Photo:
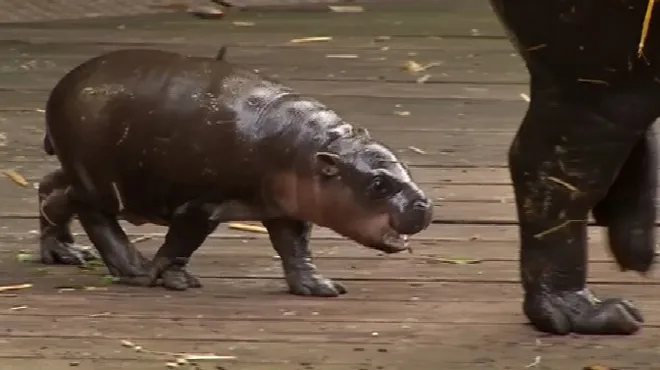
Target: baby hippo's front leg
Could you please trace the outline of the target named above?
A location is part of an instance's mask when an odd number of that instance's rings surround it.
[[[290,293],[297,295],[328,297],[334,297],[346,293],[345,287],[341,284],[326,278],[319,274],[316,267],[312,262],[311,252],[309,246],[312,223],[287,219],[272,219],[262,222],[268,231],[271,243],[280,257],[286,280]]]

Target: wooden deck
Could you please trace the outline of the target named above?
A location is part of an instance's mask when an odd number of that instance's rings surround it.
[[[0,285],[31,283],[32,287],[0,294],[0,369],[163,369],[173,356],[148,351],[199,353],[204,352],[237,356],[236,360],[198,362],[197,369],[305,370],[572,369],[601,365],[613,369],[654,369],[660,359],[660,305],[658,281],[619,272],[603,246],[600,230],[593,229],[590,271],[591,286],[601,295],[622,295],[636,301],[646,314],[647,326],[634,337],[546,337],[529,328],[522,314],[517,267],[517,229],[505,153],[526,107],[527,74],[485,2],[437,0],[433,5],[367,7],[363,14],[243,12],[218,21],[201,21],[185,15],[163,15],[0,26],[0,168],[13,168],[33,183],[57,164],[41,151],[44,100],[55,81],[78,62],[107,50],[129,47],[153,47],[213,57],[222,44],[230,45],[228,58],[262,71],[320,99],[398,150],[412,165],[415,177],[436,201],[435,224],[413,240],[415,253],[385,257],[321,229],[315,230],[314,248],[321,273],[346,282],[350,293],[337,299],[299,298],[286,294],[279,264],[264,235],[220,228],[195,255],[191,269],[206,285],[200,290],[178,292],[107,285],[103,268],[88,270],[66,267],[46,267],[21,260],[37,250],[36,192],[31,186],[23,187],[0,177]],[[143,237],[139,248],[151,254],[163,239],[163,228],[126,226],[133,238]],[[434,66],[415,76],[400,67],[407,59]],[[313,36],[333,36],[331,41],[294,44],[288,40]],[[480,263],[454,266],[441,259],[470,258]],[[124,339],[144,348],[140,353],[121,344]],[[415,81],[429,73],[425,84]]]

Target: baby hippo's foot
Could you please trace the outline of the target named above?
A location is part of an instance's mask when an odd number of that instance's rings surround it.
[[[189,258],[180,257],[172,259],[158,255],[154,260],[149,272],[149,286],[161,285],[167,289],[172,290],[186,290],[189,288],[198,288],[202,287],[201,282],[195,277],[190,274],[185,268],[188,263]]]
[[[633,334],[639,330],[644,320],[640,312],[629,301],[617,298],[611,298],[600,301],[587,289],[579,291],[554,293],[545,293],[534,295],[529,294],[525,297],[524,312],[538,330],[554,334],[566,334],[570,333],[600,335],[622,335]]]
[[[76,244],[72,242],[62,240],[53,235],[49,235],[42,238],[40,242],[40,254],[42,263],[50,265],[54,264],[71,265],[85,265],[87,262],[100,259],[94,250],[90,247]]]
[[[330,279],[324,277],[313,270],[294,270],[286,273],[285,278],[289,288],[290,293],[297,295],[307,296],[330,297],[335,297],[346,293],[347,291],[343,285]]]

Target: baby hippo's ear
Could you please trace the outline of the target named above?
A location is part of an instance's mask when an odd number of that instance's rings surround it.
[[[340,171],[338,165],[340,158],[338,155],[332,153],[326,152],[318,152],[316,155],[316,166],[317,172],[327,177],[332,177],[338,175]]]
[[[370,138],[370,135],[367,129],[359,127],[360,128],[355,128],[355,132],[357,136],[361,136],[365,138]]]

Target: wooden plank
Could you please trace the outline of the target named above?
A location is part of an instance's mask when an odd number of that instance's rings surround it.
[[[599,345],[588,338],[579,339],[588,343],[582,346],[568,342],[557,345],[535,346],[534,342],[520,334],[519,338],[524,340],[521,350],[519,343],[509,341],[494,348],[489,343],[489,351],[485,352],[483,346],[474,344],[464,349],[456,360],[452,350],[439,350],[437,346],[420,346],[413,361],[406,361],[405,364],[391,363],[380,364],[378,355],[373,356],[377,359],[359,364],[329,364],[321,362],[306,363],[230,362],[217,365],[216,369],[247,370],[281,370],[302,369],[325,370],[369,370],[373,369],[402,370],[414,365],[417,370],[436,370],[439,363],[449,366],[454,370],[468,370],[488,366],[496,366],[503,369],[517,369],[535,363],[535,358],[541,355],[543,366],[552,369],[570,368],[574,366],[578,369],[605,363],[612,369],[647,370],[653,367],[657,360],[657,355],[651,350],[653,341],[649,338],[642,340],[626,338],[623,345],[619,345],[612,339],[604,339],[607,345]],[[161,370],[166,368],[163,361],[117,360],[87,360],[77,361],[27,358],[29,359],[3,359],[3,370],[20,370],[38,368],[47,368],[51,370],[70,370],[73,365],[82,369],[107,370]],[[495,335],[486,338],[497,343]],[[200,369],[213,368],[207,364]],[[291,352],[300,350],[292,346]],[[633,363],[629,360],[633,355],[635,359]],[[514,355],[512,348],[517,348]],[[509,334],[503,331],[503,336]]]
[[[18,37],[4,32],[0,35],[0,43],[5,51],[18,52],[28,55],[39,51],[50,53],[50,57],[77,55],[83,51],[96,54],[122,47],[180,48],[184,52],[198,52],[202,49],[206,48],[202,55],[207,55],[208,50],[216,50],[222,45],[228,45],[230,49],[239,48],[256,49],[260,48],[313,50],[325,48],[331,48],[349,53],[367,49],[380,50],[385,46],[392,50],[404,50],[421,53],[428,51],[443,50],[468,50],[474,52],[500,52],[506,50],[515,51],[507,37],[490,37],[451,35],[445,36],[403,36],[392,34],[368,35],[354,35],[334,38],[326,42],[292,43],[290,39],[302,36],[283,33],[266,34],[244,33],[244,27],[221,33],[196,32],[192,30],[172,33],[167,30],[161,30],[157,32],[146,32],[138,30],[117,33],[118,37],[106,37],[117,30],[110,28],[100,31],[95,30],[75,31],[61,28],[48,30],[30,29],[21,29]],[[52,37],[57,34],[63,37]],[[96,36],[95,40],[89,35]]]
[[[315,364],[324,362],[330,365],[353,364],[376,360],[398,363],[403,361],[402,357],[412,350],[407,344],[399,347],[367,343],[360,345],[333,343],[321,343],[303,348],[297,343],[271,342],[249,342],[231,341],[216,343],[205,341],[193,342],[164,338],[152,340],[141,340],[138,344],[146,349],[177,353],[186,351],[198,353],[218,353],[236,356],[238,360],[230,361],[204,361],[208,364],[223,364],[232,369],[236,366],[245,366],[251,363],[257,366],[261,363],[266,366],[269,362],[273,365],[290,363],[297,365],[307,363]],[[53,359],[120,361],[135,360],[139,365],[160,362],[161,370],[165,368],[164,363],[171,359],[166,355],[156,355],[145,353],[137,353],[132,349],[121,346],[118,339],[85,338],[85,346],[80,348],[80,339],[64,338],[39,339],[35,338],[12,338],[5,339],[7,350],[3,352],[2,357],[32,358],[40,356]]]
[[[423,56],[429,53],[460,53],[471,57],[478,57],[484,53],[488,54],[515,53],[515,49],[507,38],[485,37],[457,37],[411,36],[405,37],[385,34],[376,36],[367,36],[353,35],[323,42],[293,43],[279,35],[276,41],[271,34],[242,34],[240,28],[235,28],[221,34],[211,34],[204,32],[194,32],[177,33],[176,37],[164,37],[162,32],[143,34],[140,40],[134,39],[113,38],[105,42],[100,40],[92,41],[88,39],[60,39],[54,38],[37,42],[31,42],[27,39],[5,39],[0,36],[0,43],[3,47],[0,60],[9,57],[40,59],[35,62],[39,65],[43,59],[55,62],[72,58],[85,58],[122,47],[147,47],[173,49],[187,54],[210,55],[209,50],[216,50],[222,45],[228,45],[231,54],[250,56],[262,55],[266,53],[298,50],[313,53],[324,51],[328,53],[382,52],[405,53],[411,56]],[[65,27],[53,31],[70,32]],[[52,30],[44,30],[43,34],[48,36]],[[139,35],[139,30],[131,30]],[[26,32],[36,32],[32,29]]]
[[[521,325],[527,322],[521,311],[522,296],[506,300],[489,300],[466,299],[447,302],[427,302],[414,295],[401,295],[399,301],[378,299],[380,292],[374,292],[373,297],[364,299],[324,298],[313,299],[293,297],[281,291],[274,293],[265,290],[260,293],[246,292],[244,296],[232,296],[198,299],[189,298],[175,291],[169,299],[154,295],[137,296],[127,292],[104,296],[91,296],[84,298],[61,293],[41,294],[37,298],[25,297],[9,300],[12,305],[2,305],[0,316],[2,321],[53,319],[60,321],[78,318],[98,318],[111,317],[117,320],[144,320],[147,324],[154,318],[171,321],[204,321],[210,326],[219,326],[228,321],[251,321],[258,323],[278,322],[297,324],[311,322],[334,324],[345,323],[398,324],[409,322],[436,324],[478,325],[483,324]],[[644,323],[649,327],[660,327],[660,301],[651,299],[647,296],[635,304],[649,318]],[[28,307],[18,311],[10,309],[21,306]],[[619,293],[625,292],[624,287],[618,285]],[[153,300],[160,300],[162,304],[155,306]],[[278,340],[272,337],[263,340]]]
[[[346,51],[335,48],[260,48],[234,47],[229,49],[228,60],[252,69],[257,69],[265,76],[283,80],[336,80],[359,81],[386,81],[415,83],[416,79],[428,73],[426,84],[470,81],[481,84],[498,83],[514,83],[526,85],[528,81],[528,75],[523,62],[511,49],[476,53],[472,50],[460,50],[444,49],[423,51],[393,50],[386,46],[357,50],[354,58],[327,58],[333,55],[344,55]],[[27,54],[16,51],[5,52],[0,55],[0,78],[26,77],[42,80],[55,81],[77,65],[99,53],[88,52],[84,49],[68,58],[59,52],[56,58],[49,58],[36,53]],[[210,46],[202,45],[195,48],[187,45],[166,46],[165,50],[175,51],[197,56],[213,56],[209,53]],[[428,69],[426,73],[412,74],[401,68],[407,60],[414,60],[421,64],[434,63],[438,66]],[[163,49],[162,47],[147,45],[146,48]],[[300,60],[305,60],[305,64],[295,63]],[[526,86],[520,86],[521,91],[526,90]],[[42,52],[48,49],[41,47]],[[122,48],[118,46],[111,50]]]
[[[378,303],[380,314],[374,316],[368,315],[359,319],[372,322],[400,320],[401,316],[410,317],[413,312],[401,311],[401,305],[414,310],[415,315],[424,313],[417,306],[441,306],[450,302],[454,306],[460,302],[481,305],[492,303],[520,302],[523,293],[519,282],[502,283],[498,282],[428,282],[343,280],[350,289],[349,293],[336,299],[298,297],[286,293],[284,282],[280,279],[253,279],[243,278],[221,279],[206,279],[201,289],[178,292],[170,292],[155,288],[151,289],[101,284],[96,276],[73,271],[68,275],[64,274],[41,279],[29,290],[2,294],[1,315],[19,314],[62,316],[78,315],[83,316],[105,316],[118,314],[139,316],[155,310],[162,310],[163,317],[193,317],[209,315],[218,319],[230,319],[242,314],[244,319],[250,318],[244,310],[256,309],[263,306],[272,308],[259,313],[262,321],[269,317],[290,320],[303,320],[311,316],[320,321],[350,321],[356,318],[347,316],[341,310],[344,303],[355,309],[361,304],[368,302]],[[605,284],[590,283],[590,288],[600,297],[624,296],[628,299],[650,306],[658,299],[652,288],[642,285],[634,285],[612,281]],[[160,301],[163,305],[132,305],[130,299]],[[433,309],[425,309],[429,320],[444,321],[444,316],[433,315]],[[15,280],[3,279],[3,283],[22,281],[23,274],[17,270]],[[516,320],[522,309],[519,305],[508,314]],[[67,310],[47,312],[48,308],[60,305]],[[22,305],[29,306],[22,310],[10,309]],[[68,286],[73,288],[66,290],[62,286]],[[657,304],[651,310],[657,312]],[[241,309],[229,309],[241,305]],[[219,305],[220,299],[225,304]]]
[[[343,81],[293,80],[280,79],[282,82],[304,94],[310,94],[315,93],[319,96],[368,96],[396,98],[409,98],[482,99],[520,101],[520,94],[525,87],[517,85],[499,84],[483,85],[475,82],[466,84],[456,83],[428,84],[409,83],[350,81]],[[0,82],[0,89],[9,90],[50,90],[61,76],[46,78],[39,78],[35,76],[25,76],[9,75]]]
[[[238,28],[238,32],[263,35],[282,34],[298,35],[298,37],[309,36],[310,29],[318,35],[329,33],[344,36],[364,35],[435,36],[457,35],[464,36],[482,35],[492,37],[504,37],[503,30],[486,3],[473,8],[469,14],[448,12],[437,6],[421,6],[417,9],[379,10],[355,14],[319,13],[306,13],[304,18],[297,12],[243,13],[232,19],[238,21],[253,21],[255,26]],[[101,36],[98,40],[127,38],[129,32],[141,36],[150,32],[158,32],[160,37],[174,37],[179,34],[211,33],[215,35],[226,33],[237,28],[230,22],[209,22],[193,18],[186,14],[160,14],[129,17],[117,17],[102,19],[47,22],[25,25],[5,26],[2,33],[4,38],[16,37],[29,38],[35,33],[47,34],[65,29],[78,32],[77,39],[89,39],[84,36],[96,35]],[[97,31],[109,31],[103,33]]]
[[[423,302],[413,296],[400,296],[401,301],[324,299],[327,303],[321,304],[321,299],[307,299],[287,296],[280,288],[275,293],[266,291],[241,298],[217,298],[215,304],[208,299],[191,299],[180,297],[169,299],[158,298],[164,302],[159,307],[153,304],[155,296],[136,297],[131,295],[132,300],[118,299],[119,295],[104,297],[91,296],[86,299],[76,299],[66,295],[54,293],[41,295],[39,300],[27,298],[17,301],[29,308],[15,312],[10,309],[15,306],[3,305],[0,320],[38,320],[44,317],[52,317],[64,320],[87,317],[104,316],[99,310],[105,305],[112,313],[105,314],[118,320],[143,320],[147,323],[154,318],[172,321],[201,319],[210,326],[218,326],[228,321],[252,321],[266,323],[274,321],[297,324],[313,321],[320,323],[366,323],[381,324],[402,323],[413,320],[418,323],[441,324],[466,324],[466,317],[476,317],[468,324],[524,324],[525,320],[520,313],[521,298],[507,301],[476,302],[472,300],[448,302]],[[660,312],[654,307],[659,301],[651,301],[639,307],[658,320],[650,321],[649,325],[660,324]],[[474,308],[470,308],[468,313],[464,309],[465,303],[473,303]],[[405,306],[405,314],[400,313]],[[58,311],[67,313],[53,314]]]
[[[414,240],[423,241],[468,241],[472,240],[495,241],[509,241],[515,246],[518,242],[518,226],[511,224],[475,224],[447,223],[445,224],[433,224],[427,229],[419,234],[414,236]],[[38,224],[35,218],[2,218],[0,230],[7,235],[23,238],[32,238],[38,234]],[[128,235],[132,237],[165,235],[166,228],[153,225],[134,226],[122,221],[122,226]],[[223,224],[210,237],[215,238],[232,238],[238,240],[251,240],[268,237],[264,234],[250,233],[228,229],[227,225]],[[316,227],[313,231],[314,240],[325,239],[339,240],[344,238],[326,228]],[[589,238],[595,243],[604,245],[605,241],[602,236],[602,228],[589,227]],[[78,234],[83,233],[77,222],[73,222],[72,230]]]
[[[69,360],[25,358],[15,359],[3,359],[3,370],[19,370],[39,368],[47,368],[50,370],[69,370],[73,367],[78,367],[82,369],[107,370],[132,370],[136,369],[145,370],[160,370],[167,369],[166,365],[167,361],[160,360],[156,361],[126,360],[83,360],[79,361]],[[271,363],[267,362],[261,363],[255,363],[251,362],[245,363],[240,362],[236,363],[232,362],[226,366],[224,362],[220,362],[215,369],[248,370],[287,370],[291,369],[292,364]],[[328,364],[316,363],[303,363],[305,366],[296,365],[303,369],[311,367],[315,370],[353,370],[356,366],[352,364]],[[422,365],[418,368],[431,370],[435,367],[427,367],[431,365]],[[457,368],[457,370],[468,369],[473,365],[468,364],[467,367]]]
[[[515,282],[519,281],[518,261],[486,260],[474,265],[460,265],[444,264],[433,258],[394,259],[383,256],[379,259],[354,259],[341,257],[327,258],[317,258],[316,263],[321,273],[330,278],[388,281],[408,281],[425,282],[429,281],[448,282],[480,282],[484,281]],[[271,257],[228,255],[217,256],[200,254],[191,259],[191,272],[202,279],[223,279],[239,277],[246,277],[258,279],[282,279],[282,272],[279,259]],[[620,274],[617,265],[610,261],[592,261],[589,266],[589,277],[592,282],[608,282],[612,281],[636,284],[658,285],[659,283],[633,273]],[[4,271],[12,270],[12,264],[18,269],[26,268],[38,275],[43,270],[35,270],[35,266],[25,265],[15,259],[15,256],[9,255]],[[48,276],[57,276],[70,273],[70,269],[47,269]],[[104,267],[85,273],[96,274],[100,279],[106,272]]]
[[[59,317],[49,325],[43,325],[43,321],[40,317],[22,316],[15,315],[7,327],[12,330],[6,337],[47,337],[60,336],[72,338],[100,337],[108,336],[120,339],[128,337],[133,341],[163,337],[177,339],[207,341],[272,341],[315,344],[320,343],[333,343],[356,344],[367,342],[374,332],[379,333],[376,343],[391,343],[408,338],[419,344],[431,344],[435,341],[451,337],[450,333],[440,334],[440,332],[460,327],[467,332],[479,332],[479,326],[417,322],[401,323],[344,322],[340,323],[316,321],[312,319],[301,322],[284,321],[256,322],[249,320],[231,320],[214,323],[207,319],[187,319],[181,318],[174,320],[164,318],[92,317]],[[516,326],[509,331],[520,331]],[[489,326],[503,326],[490,324]]]
[[[430,263],[437,262],[441,259],[473,259],[478,261],[508,261],[515,262],[519,260],[518,245],[512,241],[482,240],[478,238],[471,240],[454,240],[442,241],[426,239],[422,236],[411,239],[411,245],[415,254],[402,253],[387,256],[387,259],[410,261],[417,263]],[[203,249],[196,253],[204,258],[211,256],[220,260],[226,256],[232,256],[268,258],[276,258],[276,254],[266,234],[261,237],[250,239],[233,238],[217,236],[209,239],[203,244]],[[320,259],[353,260],[371,260],[380,261],[384,258],[382,253],[359,245],[346,239],[333,239],[315,238],[311,245],[315,257]],[[38,240],[36,235],[5,235],[0,238],[0,257],[12,259],[20,253],[33,253],[34,258],[38,257]],[[163,234],[159,234],[141,238],[138,246],[140,251],[148,255],[153,255],[164,241]],[[604,246],[594,242],[590,251],[589,259],[593,262],[612,262],[611,253]],[[77,238],[77,242],[86,245],[91,245],[90,241],[83,235]],[[31,263],[26,267],[33,267]]]

